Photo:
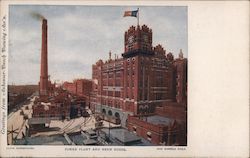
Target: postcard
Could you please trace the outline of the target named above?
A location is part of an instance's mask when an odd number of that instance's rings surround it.
[[[1,1],[1,127],[1,150],[2,156],[53,157],[153,157],[233,156],[247,156],[249,143],[242,141],[243,148],[236,150],[229,142],[229,138],[235,139],[237,132],[233,135],[227,132],[232,123],[224,124],[234,110],[225,112],[225,117],[220,117],[217,113],[225,108],[227,98],[224,93],[227,89],[223,89],[216,94],[211,94],[217,87],[217,83],[230,74],[221,64],[229,62],[235,54],[228,52],[229,59],[217,64],[217,60],[211,61],[212,53],[206,50],[199,52],[212,33],[219,41],[224,35],[222,29],[228,31],[223,22],[229,23],[226,13],[231,12],[233,21],[230,29],[242,32],[247,32],[247,26],[243,16],[247,16],[245,2],[239,2],[235,8],[226,2],[214,3],[164,1],[154,2],[147,1],[127,2],[110,1],[98,3],[94,1]],[[239,120],[241,137],[250,138],[246,131],[249,126],[246,121],[249,115],[246,104],[247,93],[245,88],[238,87],[242,102],[239,111],[245,120]],[[231,46],[243,48],[240,59],[247,58],[247,44],[243,42],[241,46],[236,44]],[[217,45],[211,46],[208,42],[204,49],[222,48]],[[222,140],[218,145],[225,145],[219,150],[217,145],[211,146],[208,143],[215,144]],[[237,14],[244,15],[237,19],[235,9],[243,9]],[[240,66],[244,67],[248,62],[241,59]],[[224,49],[229,47],[223,44],[233,42],[226,40],[222,44]],[[231,68],[231,72],[242,74],[248,74],[243,70],[237,73]],[[215,35],[217,24],[221,34]],[[208,16],[207,20],[199,21],[195,20]],[[223,103],[218,109],[209,109]],[[222,81],[225,86],[232,80]],[[216,135],[215,131],[221,132],[224,126],[225,131]],[[221,8],[225,9],[223,13],[217,12]],[[214,130],[209,128],[214,121]],[[244,36],[243,40],[249,40],[249,36]],[[215,7],[209,10],[206,5]],[[210,18],[216,13],[219,17]],[[223,118],[222,123],[215,122]],[[203,28],[211,31],[205,33]],[[233,154],[228,150],[234,148]],[[232,33],[236,38],[240,35]],[[218,59],[225,55],[221,53]],[[223,74],[217,76],[214,72]],[[238,102],[236,94],[234,101]],[[210,136],[212,142],[207,142]],[[240,78],[235,77],[233,82]],[[225,19],[222,23],[219,19]],[[238,22],[239,26],[233,25]],[[222,96],[221,100],[216,97]],[[210,68],[215,71],[206,70]]]

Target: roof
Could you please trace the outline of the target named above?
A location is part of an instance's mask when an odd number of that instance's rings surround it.
[[[121,143],[126,144],[131,142],[140,141],[141,139],[141,138],[132,133],[125,129],[121,128],[113,128],[115,129],[111,129],[110,132],[111,136],[116,139],[120,141]],[[103,132],[108,133],[108,129],[102,129],[102,131],[105,131]]]
[[[17,139],[15,142],[15,145],[69,145],[66,140],[62,135],[55,135],[51,136],[43,136],[29,137],[21,139]]]
[[[157,115],[152,115],[154,116],[148,116],[146,120],[148,122],[155,125],[169,125],[175,120],[173,119]]]
[[[97,133],[91,129],[85,131],[87,132],[87,133],[91,135],[95,135]]]
[[[46,118],[41,117],[37,118],[30,118],[28,121],[28,123],[29,125],[34,124],[46,124],[51,122],[50,118]]]
[[[97,144],[97,141],[93,139],[85,139],[84,141],[83,139],[83,144],[87,145],[96,144]]]

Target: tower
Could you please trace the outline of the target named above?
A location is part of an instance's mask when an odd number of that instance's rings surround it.
[[[187,59],[183,57],[183,53],[181,49],[180,51],[179,56],[174,62],[175,67],[176,71],[176,101],[179,103],[184,103],[185,106],[187,102]]]
[[[132,26],[125,32],[124,49],[124,53],[121,55],[126,58],[129,57],[134,56],[138,54],[151,55],[153,54],[152,49],[152,30],[148,28],[149,27],[145,25],[141,26],[138,25],[137,27],[133,26]]]
[[[182,59],[183,59],[183,54],[182,49],[180,49],[179,58]]]
[[[48,20],[44,19],[42,21],[42,35],[41,52],[41,62],[40,77],[39,88],[39,92],[40,96],[44,96],[48,95],[48,62],[47,55],[48,57],[47,48],[47,21]]]

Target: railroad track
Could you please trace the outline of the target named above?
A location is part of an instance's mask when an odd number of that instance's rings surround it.
[[[63,132],[72,125],[75,121],[75,119],[71,120],[69,120],[71,121],[67,123],[64,127],[60,129],[60,132]]]
[[[82,128],[83,125],[89,123],[89,122],[93,116],[89,116],[91,117],[87,117],[89,118],[83,122],[80,123],[71,129],[66,132],[67,133],[73,132],[75,130],[79,128]]]
[[[24,117],[25,113],[23,116],[23,122],[21,126],[19,131],[18,132],[18,133],[15,137],[14,139],[17,139],[18,135],[19,136],[23,129],[25,125],[28,121],[29,120],[25,120]],[[29,110],[27,116],[29,116],[31,114],[32,110]],[[26,106],[27,106],[27,105],[26,104]],[[21,109],[21,111],[22,111],[22,110]],[[25,128],[26,128],[26,127],[25,126]]]

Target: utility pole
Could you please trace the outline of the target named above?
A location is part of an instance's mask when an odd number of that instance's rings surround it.
[[[110,138],[110,118],[109,120],[109,140]]]
[[[12,127],[11,131],[8,131],[7,135],[8,133],[8,135],[11,134],[11,143],[13,146],[14,142],[14,133],[17,134],[18,134],[17,129],[18,131],[18,128],[14,130],[13,129],[13,124]],[[7,138],[8,138],[8,137],[7,136]]]

